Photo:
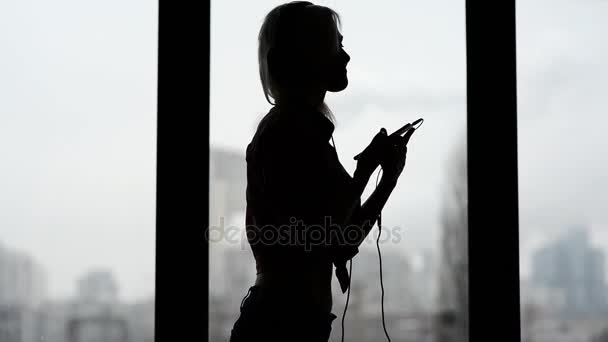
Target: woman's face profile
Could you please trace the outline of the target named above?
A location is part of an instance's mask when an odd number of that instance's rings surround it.
[[[342,44],[343,36],[338,32],[336,40],[336,49],[329,59],[328,62],[328,67],[326,71],[327,78],[326,81],[326,90],[332,92],[338,92],[343,90],[348,86],[347,65],[350,59],[350,57],[344,49]]]
[[[321,66],[322,81],[324,90],[332,92],[338,92],[343,90],[348,86],[347,65],[350,60],[350,56],[346,52],[343,47],[343,35],[338,30],[332,19],[333,31],[328,37],[327,52]]]

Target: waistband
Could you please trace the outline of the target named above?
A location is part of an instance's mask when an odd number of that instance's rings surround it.
[[[319,282],[311,281],[310,274],[303,274],[292,277],[288,276],[290,275],[270,273],[265,272],[257,275],[254,287],[274,298],[282,298],[278,301],[288,301],[299,306],[309,306],[317,309],[323,312],[327,312],[331,311],[333,304],[331,286],[331,277],[325,285],[325,280],[319,280]]]
[[[330,322],[337,317],[332,312],[331,294],[328,302],[325,301],[317,302],[311,298],[303,297],[296,291],[284,292],[280,292],[275,289],[264,288],[258,285],[254,285],[249,288],[247,293],[241,302],[241,313],[246,306],[252,307],[258,314],[264,315],[271,312],[293,316],[302,316],[302,318],[325,321],[327,318]]]
[[[332,276],[331,269],[324,274],[322,270],[318,270],[314,272],[300,271],[278,271],[278,270],[259,272],[256,276],[255,285],[263,287],[285,286],[296,287],[301,285],[311,289],[316,288],[322,289],[326,287],[331,289],[331,280]]]

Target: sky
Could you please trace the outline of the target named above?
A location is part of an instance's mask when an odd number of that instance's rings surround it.
[[[115,271],[124,299],[134,299],[152,295],[154,288],[154,225],[155,185],[157,2],[136,0],[95,2],[24,0],[0,3],[0,152],[0,242],[34,256],[48,271],[51,297],[66,297],[74,293],[74,280],[92,267],[108,267]],[[326,99],[338,120],[334,136],[341,162],[351,173],[356,166],[352,158],[367,145],[381,126],[391,131],[422,116],[426,122],[410,141],[406,168],[382,215],[385,226],[404,228],[401,243],[383,246],[406,252],[437,246],[441,205],[450,181],[449,159],[466,135],[466,67],[464,2],[443,0],[378,2],[337,0],[315,2],[333,8],[342,16],[344,45],[351,58],[348,68],[349,87],[340,93],[328,93]],[[583,225],[592,228],[593,243],[608,248],[608,179],[608,147],[605,93],[608,71],[607,25],[608,3],[600,1],[530,0],[517,3],[518,108],[520,225],[523,257],[570,226]],[[282,1],[213,1],[211,37],[211,144],[244,152],[259,119],[271,109],[261,90],[257,70],[257,34],[265,14]],[[488,107],[487,129],[501,123]]]

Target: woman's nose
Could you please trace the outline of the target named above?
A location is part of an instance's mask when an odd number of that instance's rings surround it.
[[[349,54],[344,51],[344,60],[345,60],[344,64],[346,65],[350,60],[351,59]]]

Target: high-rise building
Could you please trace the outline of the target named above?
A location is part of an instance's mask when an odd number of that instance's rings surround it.
[[[46,296],[46,290],[47,284],[46,273],[42,266],[30,256],[24,253],[10,249],[0,244],[0,305],[14,305],[32,308],[39,306]]]
[[[100,269],[88,272],[79,279],[77,289],[78,293],[77,297],[79,301],[92,303],[109,304],[115,304],[118,300],[118,286],[113,274],[108,270]]]
[[[34,341],[37,328],[37,319],[38,310],[46,295],[47,279],[43,267],[30,256],[24,253],[10,249],[0,244],[0,342],[27,342]]]
[[[118,295],[119,287],[111,271],[103,269],[96,269],[86,273],[77,280],[77,294],[73,297],[60,300],[47,301],[42,307],[38,315],[37,330],[37,337],[29,342],[43,341],[48,342],[154,342],[154,298],[141,299],[136,302],[128,303],[121,301]]]
[[[67,342],[129,342],[129,330],[125,306],[120,303],[118,295],[118,285],[111,271],[104,269],[96,269],[88,272],[79,279],[77,285],[77,295],[72,304],[67,325]]]
[[[608,311],[608,291],[605,278],[605,258],[603,252],[599,249],[591,246],[587,229],[578,228],[570,231],[557,240],[541,248],[534,253],[532,263],[532,279],[534,283],[548,288],[562,290],[564,299],[563,313],[577,314],[582,313],[595,313]]]
[[[438,312],[435,329],[437,342],[460,342],[469,340],[468,323],[468,211],[467,166],[466,145],[464,141],[454,146],[454,152],[451,156],[443,199],[441,217],[440,258],[438,263],[439,271]]]
[[[246,162],[244,153],[218,148],[210,148],[210,192],[209,225],[216,225],[220,223],[220,218],[224,218],[226,222],[233,213],[245,210],[246,200],[246,185],[247,181],[246,172]]]

